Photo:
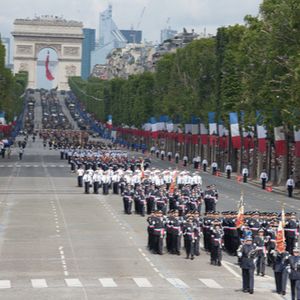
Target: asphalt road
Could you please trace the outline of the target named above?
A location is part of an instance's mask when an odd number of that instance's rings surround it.
[[[266,277],[256,277],[254,296],[242,293],[240,271],[236,264],[236,258],[224,255],[223,267],[214,267],[209,264],[209,256],[203,252],[194,261],[186,260],[182,250],[182,256],[162,255],[153,255],[147,251],[146,219],[136,215],[123,215],[121,196],[84,195],[82,189],[76,187],[76,176],[72,174],[65,160],[60,160],[58,151],[43,149],[41,141],[29,142],[21,162],[14,151],[11,159],[0,159],[0,299],[56,299],[154,299],[221,299],[284,299],[273,292],[274,282],[270,268]],[[299,206],[297,201],[260,190],[255,187],[203,174],[204,184],[216,183],[220,193],[220,200],[217,208],[221,210],[235,209],[241,188],[243,188],[248,209],[278,210],[282,200],[288,202],[286,207]],[[154,159],[153,165],[164,166],[169,164]]]
[[[34,144],[30,139],[23,160],[19,161],[17,148],[13,150],[11,159],[0,159],[0,299],[7,300],[13,299],[32,300],[53,300],[144,299],[171,300],[218,299],[284,299],[272,292],[275,283],[269,267],[266,277],[255,277],[255,295],[241,293],[241,273],[236,263],[236,257],[230,257],[225,254],[222,268],[209,265],[209,256],[203,252],[194,261],[186,260],[182,250],[182,256],[176,256],[165,254],[161,256],[149,253],[146,247],[147,242],[146,219],[136,215],[123,215],[121,196],[84,195],[82,189],[76,187],[76,177],[71,171],[65,160],[60,160],[58,151],[43,149],[42,141],[38,139]],[[298,200],[263,191],[253,186],[202,173],[204,185],[215,183],[220,193],[218,210],[231,210],[236,209],[241,189],[245,192],[246,209],[252,210],[257,209],[269,211],[281,209],[281,203],[285,201],[287,210],[300,210]],[[36,128],[41,128],[41,110],[40,101],[38,100],[35,108]],[[165,168],[171,164],[153,158],[153,165]],[[285,299],[291,299],[289,294]]]

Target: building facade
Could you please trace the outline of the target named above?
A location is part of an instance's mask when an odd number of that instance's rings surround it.
[[[120,31],[115,23],[112,18],[112,5],[109,5],[108,9],[100,13],[99,28],[99,42],[95,49],[92,53],[91,58],[91,68],[97,64],[105,64],[107,55],[115,48],[122,48],[126,46],[127,40]]]
[[[127,41],[127,43],[134,44],[140,44],[142,41],[142,32],[141,30],[137,30],[131,29],[129,30],[120,30],[123,35]]]
[[[81,73],[81,77],[86,80],[90,75],[91,73],[91,52],[95,50],[95,46],[96,40],[95,42],[96,37],[96,33],[95,29],[83,28],[83,35],[84,37],[82,45],[82,62]]]
[[[10,58],[10,54],[11,48],[10,43],[10,39],[5,37],[1,37],[2,44],[4,45],[5,49],[5,67],[9,68],[11,63]]]
[[[168,28],[161,30],[161,43],[162,43],[167,40],[174,38],[177,34],[178,32],[176,30],[172,30],[169,26]]]

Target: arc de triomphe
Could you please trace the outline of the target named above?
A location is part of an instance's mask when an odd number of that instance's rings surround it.
[[[55,75],[57,84],[59,90],[68,90],[68,76],[81,76],[81,70],[82,44],[83,35],[82,28],[83,26],[81,22],[73,21],[68,21],[58,17],[43,16],[32,19],[16,19],[14,22],[14,30],[12,34],[14,38],[14,72],[24,71],[28,71],[29,77],[28,88],[37,88],[37,57],[40,51],[45,48],[50,48],[56,51],[58,58],[58,70]]]

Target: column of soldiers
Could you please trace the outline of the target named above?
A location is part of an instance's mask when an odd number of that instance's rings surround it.
[[[162,170],[151,168],[140,159],[128,158],[127,153],[110,150],[106,152],[98,149],[75,149],[67,155],[70,165],[74,161],[79,186],[85,185],[85,192],[89,194],[89,187],[93,187],[94,193],[98,194],[98,188],[102,186],[104,195],[108,194],[111,188],[113,193],[122,195],[124,210],[126,214],[136,214],[147,217],[148,227],[148,247],[151,252],[161,255],[165,252],[180,256],[183,248],[186,254],[186,258],[191,260],[200,255],[200,241],[202,237],[204,251],[210,254],[211,265],[222,266],[222,250],[232,255],[237,255],[243,277],[243,291],[251,294],[254,293],[254,272],[258,276],[265,276],[266,265],[273,267],[276,283],[276,290],[278,294],[285,295],[288,276],[291,281],[292,299],[296,299],[296,290],[300,296],[300,258],[297,244],[299,233],[299,222],[295,213],[288,213],[284,216],[286,221],[284,229],[286,240],[286,251],[282,252],[277,251],[276,240],[278,225],[281,215],[276,213],[255,211],[244,213],[244,225],[237,228],[236,223],[238,215],[236,211],[218,212],[216,208],[218,200],[218,192],[214,185],[207,186],[205,190],[202,189],[202,180],[199,172],[178,171],[170,169]]]

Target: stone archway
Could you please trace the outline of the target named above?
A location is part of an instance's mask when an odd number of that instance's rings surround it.
[[[14,30],[12,34],[14,38],[14,72],[24,71],[28,71],[29,75],[29,88],[37,88],[36,73],[37,56],[40,51],[45,48],[51,48],[56,51],[58,58],[57,86],[59,90],[68,90],[68,76],[80,76],[81,72],[82,43],[83,35],[82,28],[83,26],[81,22],[69,21],[56,17],[44,16],[33,19],[16,19],[14,23]]]

